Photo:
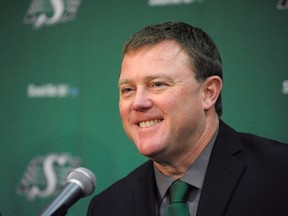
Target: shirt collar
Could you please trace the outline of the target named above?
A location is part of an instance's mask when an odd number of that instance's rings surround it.
[[[181,177],[181,181],[185,182],[199,189],[202,189],[203,184],[211,153],[218,133],[218,128],[217,130],[213,137],[209,143],[203,151],[195,161],[189,168],[182,178]],[[164,196],[166,192],[170,186],[170,185],[176,180],[171,177],[167,176],[163,174],[154,166],[154,170],[156,182],[161,200]]]

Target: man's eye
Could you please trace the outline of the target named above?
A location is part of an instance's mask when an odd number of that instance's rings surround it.
[[[122,87],[120,91],[122,95],[126,95],[132,92],[134,89],[130,87],[123,87],[123,89]]]
[[[159,88],[160,87],[166,86],[167,85],[163,82],[155,82],[151,84],[151,87]]]

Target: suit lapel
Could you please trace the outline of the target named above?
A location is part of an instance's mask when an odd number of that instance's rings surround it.
[[[198,206],[197,216],[208,216],[206,215],[220,216],[224,214],[227,205],[231,197],[239,179],[244,170],[245,167],[243,163],[237,159],[234,155],[241,152],[243,148],[238,137],[237,133],[230,128],[221,121],[220,126],[219,133],[214,145],[207,170],[201,195]]]
[[[137,181],[133,190],[133,195],[135,210],[135,215],[138,216],[156,216],[155,209],[156,203],[155,199],[157,190],[155,180],[154,174],[153,165],[151,161],[149,161],[148,164],[146,172],[143,172],[140,177],[139,175],[138,181]]]
[[[241,154],[243,148],[237,133],[222,122],[221,121],[218,136],[214,145],[207,170],[200,199],[198,205],[197,216],[206,216],[208,215],[219,216],[223,215],[235,188],[246,166],[241,161],[236,158],[236,153]],[[152,163],[150,160],[147,164],[146,169],[141,171],[135,183],[132,187],[132,196],[134,204],[134,208],[135,216],[155,216],[155,199],[157,191]]]

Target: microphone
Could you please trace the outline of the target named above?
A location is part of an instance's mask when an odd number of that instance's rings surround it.
[[[79,167],[71,171],[68,175],[66,180],[66,184],[62,190],[53,201],[44,208],[38,216],[62,216],[66,214],[69,207],[70,207],[79,199],[87,196],[93,193],[96,186],[96,178],[94,174],[89,170],[83,167]]]

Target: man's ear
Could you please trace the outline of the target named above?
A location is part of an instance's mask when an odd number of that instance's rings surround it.
[[[216,76],[211,76],[206,79],[202,85],[203,91],[203,107],[205,111],[206,111],[212,108],[215,104],[221,92],[222,88],[222,79],[218,76],[214,75]]]

